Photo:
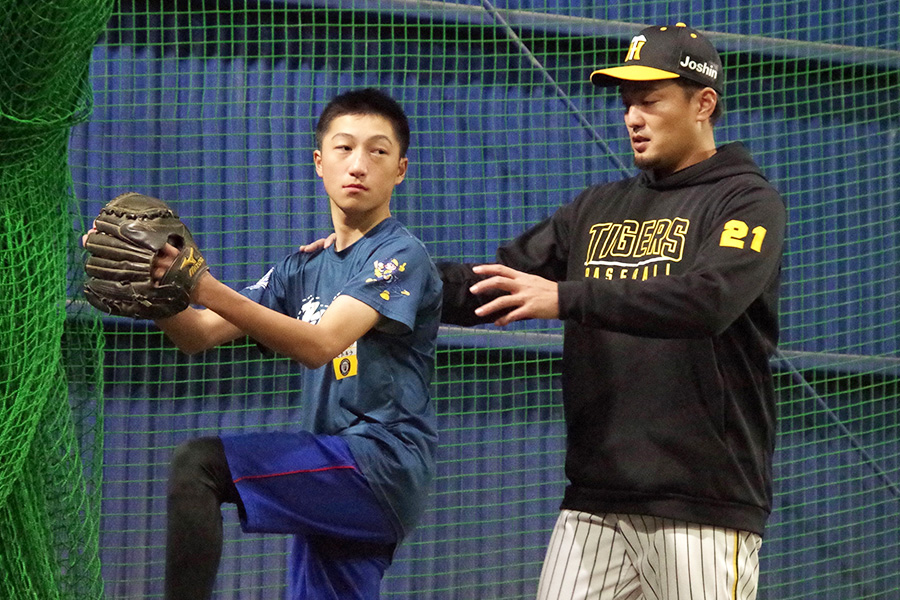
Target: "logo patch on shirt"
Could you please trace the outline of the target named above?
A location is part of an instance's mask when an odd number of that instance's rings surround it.
[[[356,376],[358,372],[357,345],[355,341],[349,348],[333,359],[333,366],[336,380],[340,380],[349,377]]]
[[[390,300],[393,294],[398,294],[406,296],[410,296],[409,291],[401,288],[401,274],[406,270],[406,263],[401,263],[396,259],[393,258],[386,261],[374,261],[374,278],[370,278],[366,279],[366,283],[381,283],[383,288],[379,295],[385,300]]]
[[[270,268],[261,279],[260,279],[254,284],[248,287],[249,290],[264,288],[268,287],[269,282],[272,274],[275,268]]]

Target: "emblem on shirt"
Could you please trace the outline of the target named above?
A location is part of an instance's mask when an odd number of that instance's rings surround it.
[[[275,268],[270,268],[263,277],[258,280],[255,284],[249,286],[248,289],[250,290],[267,288],[272,274]]]
[[[354,342],[350,347],[333,359],[333,365],[335,377],[338,380],[357,375],[358,370],[357,347],[357,342]]]
[[[401,287],[401,274],[406,270],[406,263],[401,263],[396,259],[393,258],[386,261],[374,261],[374,278],[370,278],[366,279],[366,283],[377,283],[381,284],[383,288],[379,295],[385,300],[390,300],[393,294],[397,294],[409,296],[409,292]]]

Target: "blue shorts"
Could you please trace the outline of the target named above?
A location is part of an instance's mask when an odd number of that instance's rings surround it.
[[[372,600],[378,598],[381,580],[390,563],[398,540],[395,530],[354,459],[345,440],[335,436],[322,436],[300,431],[249,434],[222,438],[232,478],[238,490],[243,506],[241,524],[244,532],[295,534],[290,579],[290,600],[310,599],[335,600],[339,599]]]

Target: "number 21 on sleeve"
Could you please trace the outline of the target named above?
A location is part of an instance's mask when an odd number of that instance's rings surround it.
[[[745,240],[749,234],[753,235],[750,244],[750,248],[757,252],[761,252],[762,245],[767,231],[764,227],[758,226],[750,230],[748,226],[745,222],[738,220],[731,220],[726,222],[720,239],[720,246],[725,247],[731,247],[741,249],[745,249]]]

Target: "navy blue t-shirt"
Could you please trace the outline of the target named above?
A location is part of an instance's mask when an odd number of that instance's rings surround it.
[[[333,247],[314,253],[297,252],[285,258],[257,283],[241,291],[244,295],[273,310],[315,324],[337,296],[348,295],[374,308],[384,319],[339,356],[319,369],[303,369],[302,376],[303,427],[313,433],[343,436],[367,480],[393,520],[401,538],[411,530],[423,512],[428,490],[435,470],[436,420],[429,389],[434,367],[435,341],[439,324],[442,294],[440,277],[423,244],[394,218],[385,219],[351,246],[337,253]]]

